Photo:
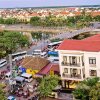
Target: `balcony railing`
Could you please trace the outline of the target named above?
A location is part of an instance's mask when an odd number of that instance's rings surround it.
[[[66,78],[70,78],[81,79],[81,74],[73,74],[75,73],[69,74],[67,73],[63,73],[62,76]]]
[[[80,63],[72,63],[62,62],[62,64],[61,62],[62,66],[71,66],[80,67]]]

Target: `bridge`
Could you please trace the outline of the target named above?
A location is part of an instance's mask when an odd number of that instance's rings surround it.
[[[91,32],[100,32],[100,29],[90,28],[83,28],[85,29],[76,30],[72,32],[64,33],[57,35],[53,37],[52,38],[52,39],[57,38],[64,39],[65,38],[69,39],[67,38],[72,38],[77,35],[84,33]]]
[[[19,25],[3,25],[5,26],[1,27],[1,30],[13,31],[17,31],[25,33],[25,35],[28,35],[30,40],[31,38],[32,40],[31,32],[44,32],[57,33],[55,36],[51,37],[51,39],[59,38],[62,39],[67,38],[71,38],[82,33],[91,32],[100,32],[100,29],[92,28],[94,27],[84,28],[79,30],[75,30],[71,32],[69,32],[70,30],[66,27],[48,27],[34,26],[22,24],[17,24]]]

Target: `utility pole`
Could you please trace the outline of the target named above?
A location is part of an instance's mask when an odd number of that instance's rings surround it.
[[[9,54],[9,58],[10,68],[11,78],[12,76],[12,56],[13,55]]]
[[[10,92],[12,89],[12,80],[11,80],[13,76],[12,75],[12,56],[13,55],[9,54],[9,59],[10,67],[10,71],[11,77],[9,79],[10,90],[11,88]]]

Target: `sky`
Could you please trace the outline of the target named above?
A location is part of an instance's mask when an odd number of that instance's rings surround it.
[[[100,0],[0,0],[0,8],[7,8],[22,7],[42,7],[47,6],[45,7],[50,6],[71,6],[75,5],[73,6],[78,5],[100,5]]]

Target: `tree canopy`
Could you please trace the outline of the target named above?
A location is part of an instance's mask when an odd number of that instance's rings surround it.
[[[30,21],[28,21],[25,19],[10,18],[3,19],[5,18],[0,17],[0,24],[9,24],[7,25],[12,24],[25,23],[29,23],[33,25],[34,26],[41,26],[52,27],[50,26],[54,27],[54,26],[56,27],[61,26],[59,27],[65,26],[73,28],[73,27],[76,28],[81,28],[89,25],[90,22],[94,22],[98,21],[99,23],[100,19],[100,15],[94,16],[93,16],[90,14],[85,12],[85,10],[83,10],[83,11],[80,15],[74,16],[66,16],[68,15],[64,16],[58,16],[50,15],[46,17],[43,18],[35,16],[36,17],[32,17],[31,16]]]
[[[20,33],[18,32],[1,32],[0,35],[0,58],[6,54],[12,53],[16,51],[19,47],[23,47],[27,44],[28,46],[29,43],[28,38]]]
[[[31,24],[35,26],[45,26],[49,27],[47,26],[52,27],[50,26],[54,27],[55,26],[56,27],[61,26],[59,27],[65,26],[70,27],[74,28],[72,27],[77,28],[82,28],[86,26],[89,26],[90,22],[100,21],[100,16],[92,16],[88,14],[84,14],[84,13],[83,11],[82,15],[74,16],[72,16],[68,17],[70,16],[63,17],[59,16],[61,17],[58,17],[51,15],[44,18],[36,17],[31,17],[30,21],[30,25]]]
[[[98,77],[95,77],[95,78],[89,78],[81,82],[81,83],[78,84],[74,92],[73,92],[73,94],[76,99],[80,99],[80,100],[100,100],[100,95],[99,95],[100,94],[100,88],[98,89],[97,88],[100,86],[99,78]],[[97,89],[97,92],[96,89]],[[95,91],[93,92],[93,91]],[[95,92],[95,93],[94,92]],[[99,99],[98,99],[99,98]]]
[[[7,100],[6,95],[5,97],[5,92],[3,91],[3,87],[1,83],[0,86],[0,100]]]
[[[20,21],[16,18],[7,18],[5,19],[1,17],[0,20],[0,24],[9,24],[7,25],[12,24],[18,24],[19,22]]]
[[[40,17],[33,17],[30,19],[30,23],[35,26],[40,26],[38,25],[42,22],[41,21]]]
[[[89,95],[91,99],[92,100],[100,100],[100,83],[97,83],[96,85],[92,87],[90,92]]]
[[[41,97],[47,97],[58,84],[59,80],[58,76],[54,75],[55,76],[48,76],[44,77],[41,81],[38,89],[40,93]]]

